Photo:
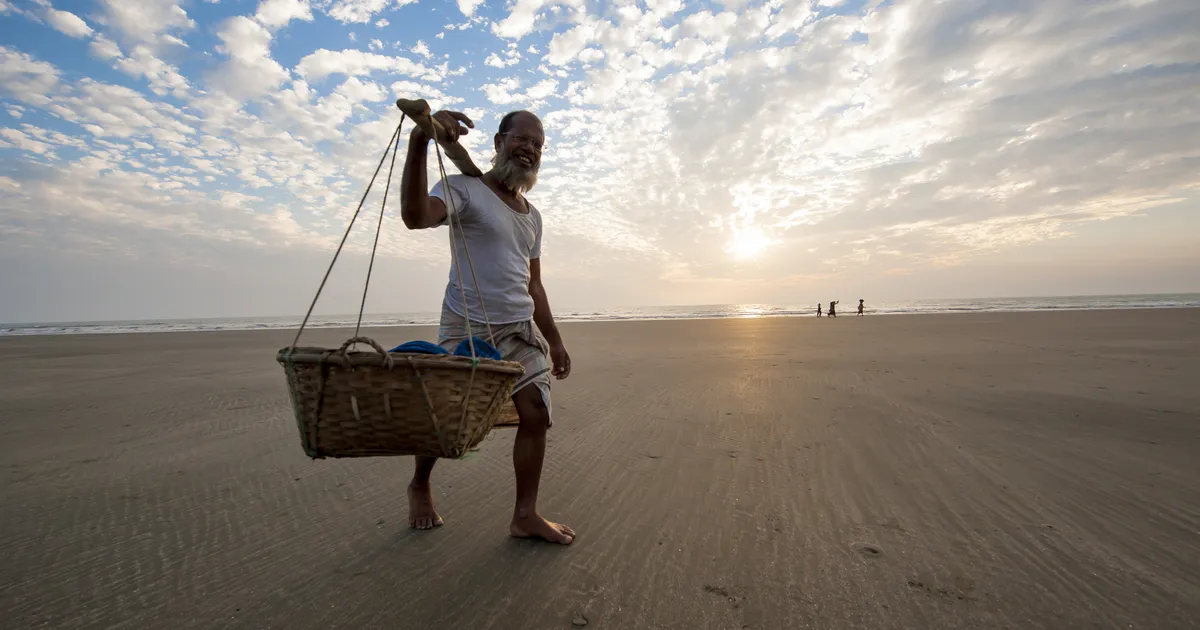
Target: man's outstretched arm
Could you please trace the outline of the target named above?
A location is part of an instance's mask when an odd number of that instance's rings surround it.
[[[428,194],[429,189],[427,179],[427,156],[430,139],[419,127],[414,127],[409,138],[407,153],[402,173],[400,197],[402,220],[408,229],[423,229],[439,226],[447,217],[445,202]],[[446,131],[448,142],[454,142],[460,136],[468,132],[460,122],[470,126],[474,126],[468,117],[458,112],[440,111],[433,115]]]
[[[553,365],[552,375],[560,379],[566,378],[569,374],[571,369],[570,358],[553,318],[546,292],[541,280],[540,265],[540,259],[531,259],[530,264],[530,274],[529,293],[534,301],[534,321],[538,328],[545,337],[551,348],[551,358]]]

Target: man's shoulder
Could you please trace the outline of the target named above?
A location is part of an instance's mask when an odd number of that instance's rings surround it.
[[[540,223],[542,217],[540,211],[534,203],[526,197],[525,200],[525,204],[529,209],[532,216]]]
[[[434,182],[436,186],[440,188],[447,185],[456,190],[463,191],[468,189],[480,183],[479,178],[470,176],[463,174],[448,174],[444,181],[440,177]]]
[[[478,178],[460,174],[448,174],[444,180],[439,177],[434,184],[430,194],[444,199],[447,187],[454,192],[455,200],[465,206],[470,206],[477,190],[476,188],[479,184]]]

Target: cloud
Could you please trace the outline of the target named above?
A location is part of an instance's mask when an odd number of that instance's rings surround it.
[[[499,37],[510,39],[519,40],[532,31],[539,11],[549,4],[547,0],[515,0],[509,15],[502,20],[493,24],[492,32]]]
[[[1187,150],[1157,134],[1118,132],[1111,126],[1158,125],[1181,132],[1199,109],[1183,95],[1198,73],[1183,66],[1168,72],[1119,70],[1120,47],[1108,53],[1109,68],[1080,66],[1072,79],[1061,74],[1053,29],[1065,28],[1075,40],[1070,58],[1089,59],[1112,42],[1093,34],[1110,31],[1096,23],[1071,26],[1069,14],[1046,9],[1024,20],[1036,31],[1016,39],[1001,31],[974,40],[970,48],[952,48],[932,25],[955,23],[950,8],[905,3],[867,13],[860,19],[829,16],[815,22],[807,12],[784,9],[768,21],[739,24],[729,16],[697,13],[682,20],[681,39],[638,42],[610,35],[614,26],[595,17],[552,38],[547,61],[572,64],[589,41],[606,40],[608,63],[566,92],[576,109],[556,110],[544,118],[549,132],[560,131],[554,155],[572,164],[574,190],[548,183],[560,203],[609,208],[639,224],[646,237],[703,278],[715,273],[720,263],[710,256],[682,254],[726,248],[748,230],[762,230],[784,245],[811,242],[803,233],[855,234],[920,216],[945,217],[882,235],[863,249],[868,252],[899,251],[918,260],[941,263],[960,261],[974,253],[1060,236],[1082,221],[1126,214],[1178,200],[1170,195],[1149,198],[1111,182],[1143,180],[1105,168],[1114,179],[1077,190],[1108,145],[1126,158],[1142,151],[1186,160]],[[760,34],[778,38],[801,27],[810,28],[806,45],[746,50],[718,60],[712,44],[745,25],[756,25]],[[1149,56],[1166,67],[1200,60],[1179,38],[1168,36]],[[1175,111],[1174,121],[1112,117],[1108,107]],[[930,70],[943,67],[980,68],[947,84],[929,85]],[[702,62],[708,65],[646,84],[656,67]],[[650,201],[623,192],[660,189],[664,182],[687,195]],[[1182,169],[1155,167],[1163,186],[1193,186]],[[490,101],[500,104],[520,102],[512,84],[484,88]],[[663,203],[686,206],[694,228],[663,215]],[[851,257],[821,246],[822,259],[832,264]],[[857,45],[843,43],[856,31],[868,32],[871,42]],[[643,138],[664,138],[653,153],[638,147]],[[1043,126],[1066,115],[1073,122],[1052,132]],[[1045,181],[1077,181],[1056,190]],[[1108,75],[1102,86],[1085,76]],[[919,28],[910,17],[928,17]],[[932,54],[957,49],[966,55]]]
[[[352,76],[336,89],[334,93],[341,96],[351,103],[366,102],[377,102],[387,100],[389,93],[377,84],[369,82],[363,82]]]
[[[710,40],[730,36],[738,22],[737,14],[730,12],[723,12],[715,15],[709,11],[702,11],[686,17],[683,21],[681,27],[683,34]],[[805,5],[796,5],[802,7]]]
[[[425,67],[406,58],[398,56],[390,56],[350,49],[335,51],[320,49],[301,59],[296,68],[296,73],[309,80],[319,80],[332,75],[360,76],[379,71],[395,74],[407,75],[417,78],[436,81],[442,77],[440,72]]]
[[[457,0],[457,5],[459,9],[463,14],[465,16],[469,18],[473,17],[477,8],[483,4],[484,0]]]
[[[327,12],[329,16],[343,23],[369,23],[375,15],[390,8],[398,8],[415,2],[417,0],[336,0],[329,8]]]
[[[288,79],[288,72],[270,56],[271,33],[262,25],[249,17],[237,16],[228,19],[221,26],[216,35],[223,42],[217,47],[217,51],[227,56],[227,60],[215,75],[215,82],[228,94],[236,98],[249,98],[263,95],[277,88]]]
[[[284,26],[294,19],[311,22],[313,18],[308,0],[262,0],[258,6],[255,16],[258,21],[269,29],[276,29]]]
[[[789,33],[796,33],[807,23],[815,17],[815,10],[807,3],[794,3],[785,7],[778,13],[774,15],[770,25],[766,30],[765,34],[769,40],[776,40]]]
[[[44,105],[49,102],[48,95],[58,84],[60,74],[57,68],[50,64],[33,58],[27,54],[0,44],[0,88],[12,98],[34,105]]]
[[[419,98],[427,100],[433,110],[461,103],[463,98],[449,95],[435,86],[407,80],[394,82],[390,86],[390,93],[398,98]]]
[[[545,100],[556,93],[558,88],[558,82],[554,79],[546,79],[530,87],[525,94],[526,98],[533,102],[541,102]]]
[[[503,68],[512,65],[514,65],[520,61],[519,57],[513,57],[503,58],[495,53],[491,53],[485,60],[485,65],[498,68]]]
[[[12,128],[0,129],[0,146],[9,146],[28,151],[37,155],[54,157],[50,145],[31,138],[28,134],[20,130]]]
[[[97,35],[89,44],[89,51],[92,56],[103,60],[107,60],[123,56],[121,50],[117,44],[101,35]]]
[[[47,251],[58,234],[82,255],[135,261],[157,251],[189,269],[277,255],[323,259],[339,236],[399,118],[391,99],[407,94],[467,112],[478,125],[463,141],[479,165],[491,155],[491,134],[503,113],[526,106],[543,118],[548,138],[539,185],[530,194],[546,220],[548,275],[585,302],[787,300],[807,287],[935,283],[945,269],[1018,260],[1037,247],[1050,259],[1063,245],[1139,225],[1154,227],[1109,246],[1135,258],[1193,232],[1184,218],[1200,193],[1200,16],[1186,0],[1159,0],[1134,6],[1125,0],[959,3],[907,0],[864,3],[729,1],[694,7],[671,0],[616,4],[519,0],[482,8],[375,2],[273,0],[220,8],[243,13],[196,25],[183,6],[204,17],[200,3],[103,0],[87,18],[88,54],[121,72],[93,74],[96,61],[79,64],[51,46],[35,57],[14,44],[0,45],[0,89],[7,114],[0,138],[8,169],[0,180],[0,238],[4,251]],[[444,233],[410,234],[386,222],[382,248],[395,264],[427,265],[404,281],[436,297],[445,260]],[[282,30],[295,20],[319,20],[330,41],[389,18],[388,31],[360,39],[369,50],[329,50]],[[444,24],[447,10],[468,15],[467,22],[436,34],[436,55],[416,24]],[[493,32],[481,38],[460,31],[486,23]],[[366,232],[353,238],[355,251],[370,251]],[[44,19],[40,8],[5,19]],[[520,64],[522,54],[540,56],[537,64]]]
[[[555,34],[551,40],[546,58],[549,63],[559,66],[569,64],[597,35],[598,23],[584,23],[564,32]]]
[[[160,40],[164,43],[173,45],[178,46],[184,48],[189,48],[188,44],[180,38],[174,35],[169,34],[161,36]]]
[[[120,57],[115,63],[116,67],[126,73],[136,77],[144,77],[149,82],[152,92],[160,96],[170,93],[181,99],[187,97],[190,84],[178,71],[178,69],[157,58],[146,45],[138,45],[133,49],[128,57]]]
[[[93,30],[84,20],[72,13],[51,8],[48,8],[46,13],[47,21],[57,30],[62,33],[74,38],[83,38],[92,34]]]
[[[195,23],[176,0],[101,0],[103,11],[102,20],[115,28],[131,41],[138,42],[155,42],[163,34],[175,29],[189,30],[195,27]]]
[[[91,143],[59,133],[49,134],[13,129],[4,132],[3,146],[54,159],[57,145],[84,151],[61,179],[41,177],[34,186],[20,186],[22,198],[4,202],[23,216],[37,216],[35,208],[51,195],[56,198],[88,197],[70,211],[96,226],[114,224],[200,236],[228,243],[264,244],[261,239],[286,222],[277,242],[290,247],[320,247],[329,244],[323,213],[346,207],[370,166],[370,155],[384,144],[388,130],[376,129],[375,104],[386,106],[390,96],[380,85],[351,77],[320,98],[300,80],[284,91],[262,94],[271,103],[260,117],[249,115],[225,93],[190,94],[191,115],[166,103],[155,102],[130,89],[87,79],[71,84],[57,82],[60,71],[53,65],[5,48],[0,83],[6,90],[38,85],[50,112],[87,131]],[[203,213],[181,217],[156,216],[191,206],[201,211],[206,205],[203,188],[216,181],[264,193],[247,195],[234,188],[219,193],[224,206],[249,210],[251,215],[225,213],[230,224],[222,226],[218,215],[205,219]],[[227,53],[243,59],[259,59],[266,38],[243,22],[240,26],[258,37],[233,36]],[[289,212],[287,222],[268,199],[287,189],[306,210],[301,214]],[[136,193],[138,187],[171,195],[169,212],[160,198]],[[329,154],[316,150],[316,143],[335,138],[340,141]],[[109,247],[114,242],[83,239],[80,246]],[[304,216],[303,238],[298,238],[292,223]],[[398,251],[390,239],[381,245],[381,253]],[[119,58],[119,64],[139,61],[137,48],[129,58]],[[371,115],[345,128],[355,113]],[[275,208],[263,218],[256,218],[261,208]],[[43,101],[25,90],[25,101]],[[236,26],[223,33],[238,33]],[[209,220],[209,228],[197,227]]]
[[[85,79],[77,84],[65,86],[54,95],[54,104],[47,109],[66,120],[81,125],[90,124],[102,130],[98,135],[116,138],[148,138],[165,148],[171,146],[182,148],[196,132],[193,126],[195,119],[186,115],[177,107],[150,99],[130,88]]]
[[[520,86],[520,80],[513,77],[508,77],[496,82],[485,85],[482,89],[490,102],[499,105],[515,103],[519,101],[522,97],[515,92]]]
[[[276,237],[308,242],[309,246],[328,247],[329,239],[311,234],[300,234],[274,221],[261,220],[245,213],[236,197],[227,195],[218,200],[211,199],[170,178],[143,173],[117,170],[104,170],[90,161],[75,162],[56,173],[47,172],[36,187],[23,186],[19,191],[5,194],[16,215],[35,225],[61,225],[65,219],[70,219],[92,229],[81,232],[69,228],[59,233],[67,240],[86,235],[88,249],[99,245],[103,253],[132,255],[130,239],[119,237],[120,230],[134,230],[148,238],[143,242],[149,247],[151,238],[166,238],[172,241],[199,239],[225,243],[239,243],[259,247],[277,247]],[[61,199],[80,199],[78,206],[67,208],[55,201]],[[37,206],[45,204],[43,212],[36,212]]]

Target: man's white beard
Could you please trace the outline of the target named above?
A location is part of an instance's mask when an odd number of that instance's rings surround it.
[[[536,185],[538,177],[538,167],[526,168],[504,155],[497,154],[492,157],[492,162],[497,178],[510,189],[523,193],[529,191]]]

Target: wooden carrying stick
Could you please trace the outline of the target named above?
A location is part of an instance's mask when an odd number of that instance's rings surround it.
[[[427,102],[423,99],[398,99],[395,104],[405,115],[411,119],[431,138],[435,139],[442,147],[446,155],[463,174],[474,177],[480,177],[484,174],[473,162],[466,149],[457,142],[447,143],[443,141],[445,134],[442,126],[437,120],[433,119],[431,110]]]

